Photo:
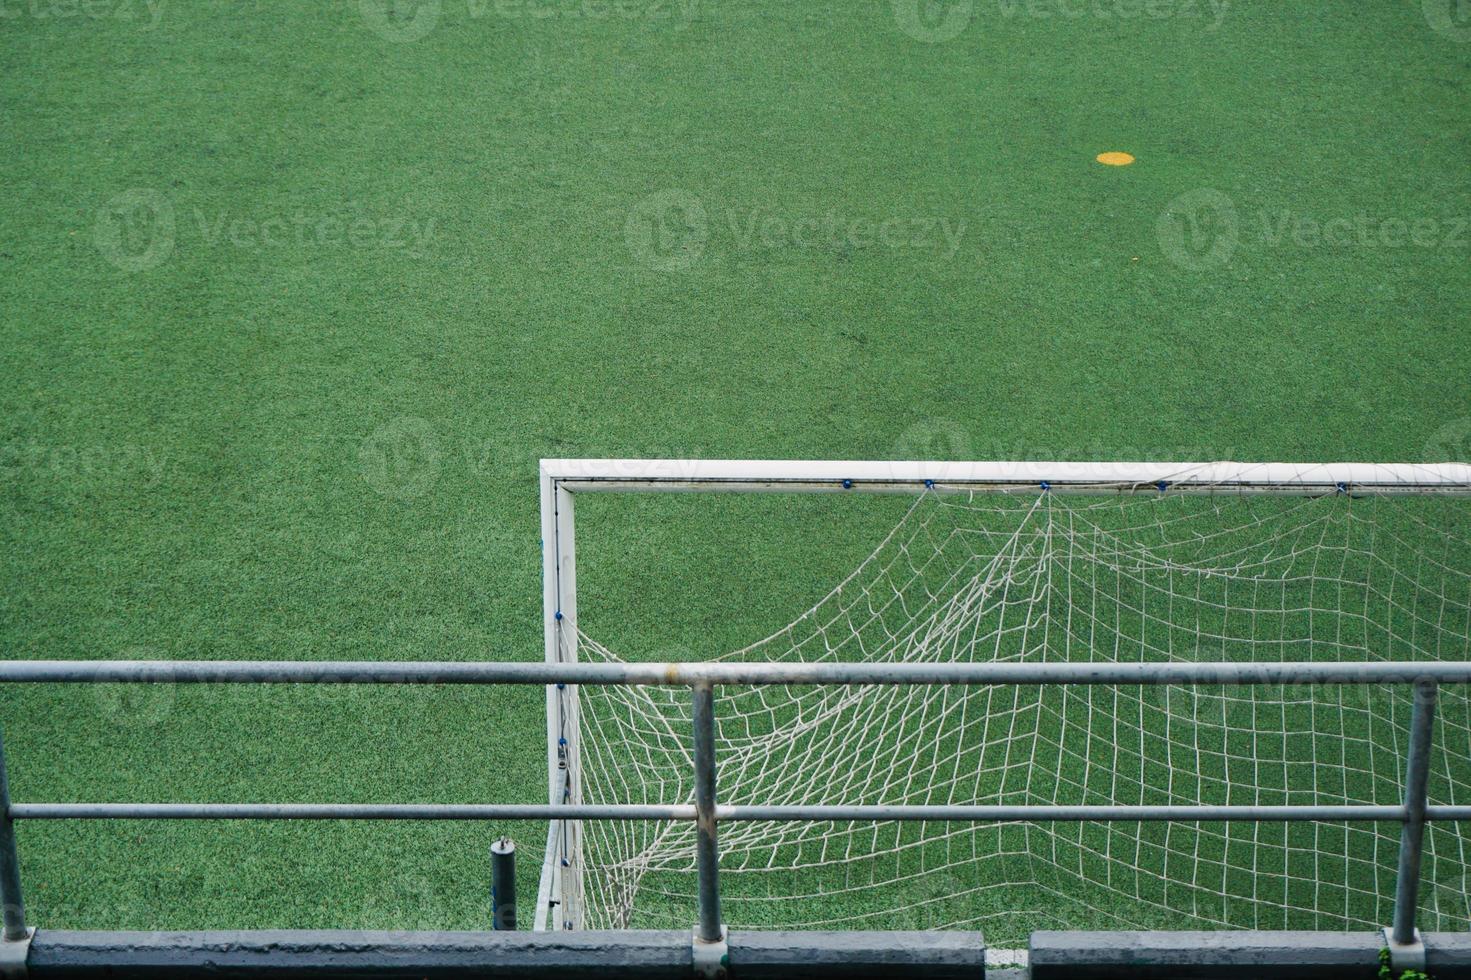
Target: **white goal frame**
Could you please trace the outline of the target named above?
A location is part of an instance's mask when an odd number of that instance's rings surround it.
[[[540,464],[541,532],[543,557],[545,662],[567,665],[578,661],[574,497],[583,492],[750,492],[853,493],[992,492],[1277,494],[1312,497],[1342,493],[1471,495],[1471,464],[1077,462],[994,462],[567,459],[545,459]],[[564,819],[550,822],[534,921],[535,930],[583,928],[582,831],[580,820]],[[548,802],[553,806],[582,804],[577,687],[569,684],[547,687]]]

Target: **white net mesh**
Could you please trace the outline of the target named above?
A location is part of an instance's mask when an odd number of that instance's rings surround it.
[[[941,495],[925,494],[853,574],[789,627],[722,659],[757,661],[1240,661],[1468,659],[1471,607],[1466,503],[1454,499],[1165,495]],[[725,687],[717,691],[719,796],[722,803],[1291,804],[1399,803],[1412,693],[1404,687]],[[985,928],[992,943],[1018,942],[1034,928],[1372,928],[1390,920],[1399,825],[1305,823],[1023,824],[765,822],[721,824],[722,889],[726,921],[741,928]],[[665,803],[693,800],[688,691],[609,686],[580,691],[582,793],[586,802]],[[590,928],[687,928],[695,907],[694,826],[681,823],[593,822],[584,825],[585,924]],[[1467,839],[1460,825],[1437,822],[1427,834],[1423,929],[1467,929]],[[1463,690],[1442,690],[1431,785],[1433,803],[1471,803],[1471,720]],[[616,661],[616,655],[582,632],[581,657]]]

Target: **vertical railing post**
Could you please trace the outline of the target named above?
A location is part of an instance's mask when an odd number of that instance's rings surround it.
[[[3,740],[0,734],[0,901],[3,905],[3,940],[10,942],[25,940],[28,936],[20,878],[19,866],[9,794]]]
[[[1398,946],[1422,951],[1416,925],[1427,803],[1427,792],[1434,719],[1438,690],[1434,681],[1415,684],[1405,787],[1405,817],[1402,828],[1393,923],[1389,933],[1391,952]],[[1403,968],[1422,968],[1423,962],[1417,965],[1406,963]],[[1417,960],[1420,954],[1411,953]]]
[[[699,905],[696,938],[699,942],[709,944],[724,943],[724,932],[721,915],[718,875],[718,844],[716,814],[716,783],[714,698],[712,684],[702,683],[693,686],[693,729],[697,842],[698,901]]]

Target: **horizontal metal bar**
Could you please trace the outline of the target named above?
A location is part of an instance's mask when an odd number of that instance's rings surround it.
[[[11,805],[13,820],[372,820],[453,821],[596,819],[623,820],[694,820],[694,805],[408,804],[258,804],[210,803],[24,803]]]
[[[1408,814],[1404,806],[1374,805],[1321,806],[1308,805],[1228,806],[1193,805],[1161,806],[1089,805],[935,805],[921,806],[887,805],[865,806],[822,805],[750,806],[735,805],[716,808],[719,821],[814,821],[1069,822],[1229,822],[1321,821],[1330,822],[1403,822]],[[1432,807],[1427,819],[1450,821],[1471,820],[1471,807]]]
[[[1250,822],[1299,821],[1352,822],[1404,822],[1408,813],[1403,805],[1156,806],[1086,805],[718,805],[716,820],[741,822],[868,821],[994,822],[1105,821]],[[695,805],[583,804],[579,805],[334,804],[133,803],[13,803],[10,813],[15,820],[380,820],[458,821],[572,819],[585,820],[695,820]],[[1428,807],[1425,819],[1440,821],[1471,821],[1471,806]]]
[[[1037,492],[1045,483],[1051,491],[1095,493],[1158,493],[1162,483],[1172,492],[1261,493],[1309,496],[1347,492],[1471,494],[1471,466],[1460,462],[1435,464],[1175,462],[989,461],[972,462],[723,460],[543,459],[541,472],[568,490],[587,492],[634,491],[918,492],[927,489],[962,492]]]
[[[1246,685],[1471,683],[1471,662],[1446,662],[1102,663],[739,663],[735,662],[659,663],[199,661],[11,661],[0,662],[0,683],[281,684],[294,683],[412,685],[432,684],[545,685],[558,684],[680,686],[708,684],[759,685],[1215,685]]]

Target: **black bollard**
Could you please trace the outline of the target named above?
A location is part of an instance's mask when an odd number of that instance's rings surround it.
[[[504,836],[491,845],[492,885],[491,895],[493,919],[492,927],[495,931],[517,929],[516,910],[515,845],[509,838]]]

